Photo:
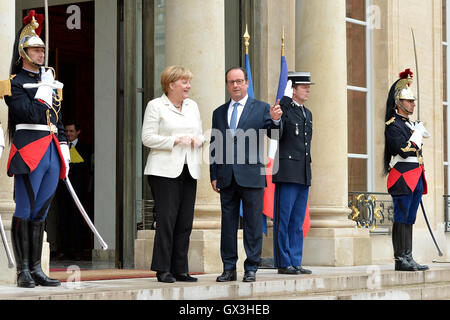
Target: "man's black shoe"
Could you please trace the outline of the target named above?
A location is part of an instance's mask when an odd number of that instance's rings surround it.
[[[312,274],[312,271],[307,269],[305,269],[300,266],[295,266],[294,268],[301,274]]]
[[[174,283],[176,280],[173,275],[169,272],[157,272],[157,274],[156,274],[158,282],[170,283]]]
[[[297,269],[291,266],[287,266],[289,267],[282,268],[278,268],[278,274],[284,274],[295,275],[301,273]]]
[[[224,271],[221,275],[217,277],[216,281],[219,282],[225,282],[232,281],[236,281],[237,277],[236,270],[232,270],[234,271]]]
[[[256,275],[255,271],[246,271],[243,278],[243,282],[255,282],[256,280]]]
[[[189,282],[196,282],[199,280],[196,278],[191,276],[187,273],[183,273],[181,274],[174,274],[176,281]]]

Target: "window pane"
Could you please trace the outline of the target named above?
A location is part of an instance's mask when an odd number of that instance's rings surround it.
[[[356,86],[361,87],[366,87],[366,30],[364,26],[362,26],[347,22],[347,67],[348,85]]]
[[[367,192],[367,160],[363,159],[354,159],[348,158],[348,167],[349,173],[348,171],[349,178],[348,187],[348,191],[356,191]]]
[[[448,166],[445,166],[444,169],[444,194],[448,195],[449,194],[448,191]]]
[[[448,87],[447,80],[447,54],[448,48],[447,46],[443,46],[443,101],[446,102],[447,102],[448,97],[447,96],[447,91]]]
[[[366,103],[366,93],[348,90],[348,109],[347,113],[348,117],[348,152],[358,154],[367,154],[367,146]]]
[[[447,121],[448,107],[446,107],[444,106],[443,112],[443,116],[444,120],[443,121],[443,127],[444,145],[444,161],[447,162],[448,160],[448,151],[447,144],[448,140],[447,133],[448,124]]]
[[[365,1],[366,0],[346,0],[346,17],[362,21],[366,21],[365,6],[366,6]]]
[[[448,0],[442,0],[442,19],[443,25],[442,34],[443,36],[442,41],[446,42],[447,41],[446,24],[447,26],[446,8],[446,1]]]

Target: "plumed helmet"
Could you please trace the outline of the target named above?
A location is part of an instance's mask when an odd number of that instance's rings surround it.
[[[386,106],[386,112],[385,121],[389,121],[395,113],[395,110],[400,100],[416,100],[416,98],[410,87],[412,83],[413,77],[413,72],[409,69],[407,69],[399,74],[399,79],[394,82],[389,91]]]
[[[19,54],[25,59],[27,59],[30,63],[34,63],[31,58],[27,55],[26,49],[32,47],[45,48],[45,44],[40,37],[44,20],[44,16],[40,14],[36,14],[34,10],[30,10],[28,16],[24,18],[23,23],[24,21],[25,26],[20,33],[18,45],[18,50]]]

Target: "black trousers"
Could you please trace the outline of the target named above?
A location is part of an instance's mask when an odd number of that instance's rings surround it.
[[[238,250],[237,233],[239,225],[240,209],[240,204],[242,200],[243,214],[243,233],[244,247],[247,257],[244,263],[244,271],[257,271],[260,263],[262,248],[262,216],[263,208],[264,188],[247,188],[239,186],[233,176],[231,186],[220,190],[221,208],[222,212],[221,227],[221,256],[225,271],[231,271],[236,269],[236,265],[238,258]]]
[[[161,272],[186,273],[189,271],[188,264],[188,253],[190,237],[193,223],[195,201],[197,185],[197,181],[191,177],[187,165],[185,165],[182,172],[178,178],[169,178],[150,175],[148,179],[151,188],[155,203],[156,215],[156,230],[154,242],[151,270]]]

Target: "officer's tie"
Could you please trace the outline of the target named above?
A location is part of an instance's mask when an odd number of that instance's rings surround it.
[[[237,102],[233,104],[233,111],[231,116],[230,125],[231,132],[234,137],[235,133],[237,125],[237,120],[238,106],[241,105]]]

